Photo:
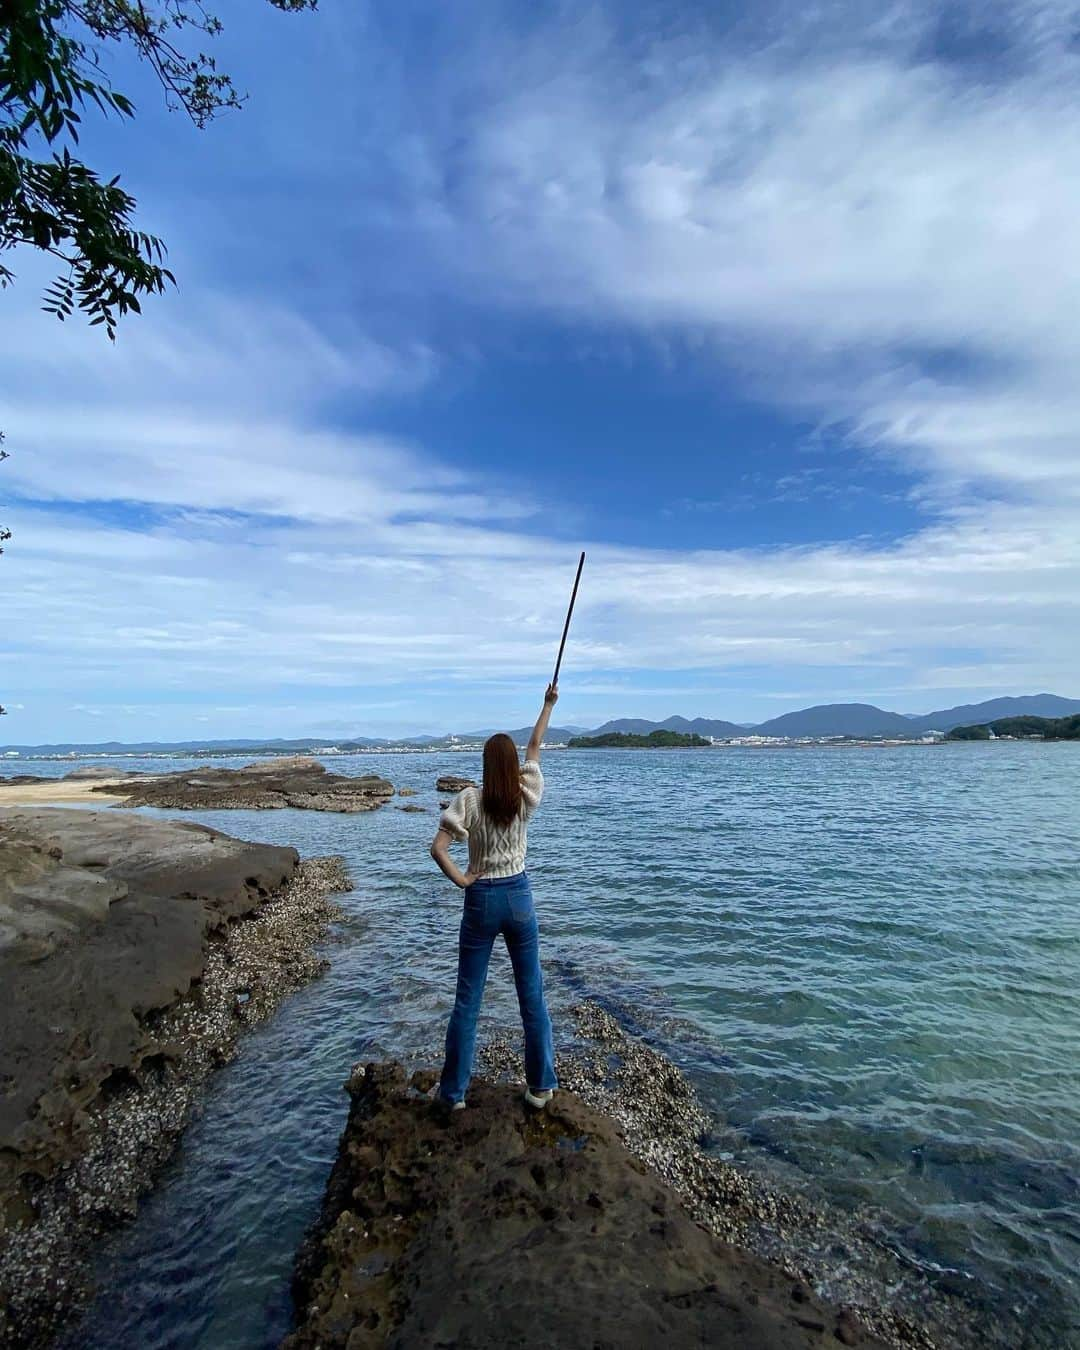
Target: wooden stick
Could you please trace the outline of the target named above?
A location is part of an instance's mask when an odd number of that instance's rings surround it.
[[[580,557],[561,640],[553,678],[551,682],[552,686],[557,686],[563,653],[568,633],[582,571],[586,554],[583,550]]]

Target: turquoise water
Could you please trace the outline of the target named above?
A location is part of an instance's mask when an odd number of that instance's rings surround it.
[[[996,744],[932,748],[561,752],[544,757],[549,791],[529,835],[555,1021],[581,996],[598,997],[685,1069],[718,1119],[718,1133],[740,1162],[864,1214],[883,1240],[967,1298],[1021,1315],[1030,1347],[1080,1346],[1080,855],[1077,848],[1080,747]],[[80,1344],[198,1347],[274,1345],[288,1323],[287,1274],[295,1244],[316,1209],[345,1112],[341,1081],[359,1057],[435,1053],[450,1002],[459,896],[437,874],[425,852],[435,825],[437,773],[478,774],[477,755],[363,755],[333,760],[338,771],[384,773],[398,785],[417,786],[428,816],[387,809],[357,818],[287,811],[192,813],[228,832],[347,856],[355,882],[328,975],[297,995],[221,1075],[160,1188],[103,1260],[110,1296],[96,1308]],[[516,1010],[506,970],[494,966],[485,1011],[487,1027],[515,1022]]]

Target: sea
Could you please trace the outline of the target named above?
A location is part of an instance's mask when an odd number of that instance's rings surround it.
[[[549,751],[543,760],[547,792],[530,829],[529,867],[541,924],[546,979],[559,1044],[573,1043],[573,1004],[594,999],[686,1072],[716,1123],[716,1146],[732,1162],[846,1216],[951,1296],[1016,1329],[1005,1340],[1037,1350],[1080,1347],[1080,744],[996,743],[921,746]],[[248,1349],[275,1346],[290,1326],[289,1273],[296,1246],[316,1213],[347,1110],[342,1083],[355,1062],[386,1057],[436,1064],[453,991],[460,897],[427,856],[438,818],[437,775],[480,776],[479,754],[369,752],[326,759],[334,772],[385,774],[423,813],[386,808],[354,816],[287,810],[184,813],[238,837],[295,845],[303,855],[343,854],[354,882],[326,951],[331,967],[244,1041],[238,1057],[213,1080],[204,1106],[136,1220],[103,1245],[97,1272],[102,1293],[77,1337],[80,1347]],[[517,1024],[508,960],[496,954],[487,991],[480,1037]],[[78,762],[167,771],[195,761],[81,758]],[[9,771],[62,775],[73,762],[20,759]]]

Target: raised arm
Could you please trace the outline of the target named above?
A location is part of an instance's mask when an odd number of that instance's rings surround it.
[[[558,691],[556,686],[549,684],[544,694],[544,703],[533,730],[526,751],[526,761],[539,762],[541,746],[548,728],[554,706],[558,699]]]

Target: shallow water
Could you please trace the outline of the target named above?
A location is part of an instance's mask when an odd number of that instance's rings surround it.
[[[554,1016],[584,995],[599,999],[684,1068],[717,1116],[720,1145],[743,1164],[867,1213],[884,1241],[975,1301],[1021,1312],[1033,1347],[1080,1345],[1080,857],[1076,846],[1080,751],[1075,745],[994,745],[903,748],[552,753],[544,759],[549,792],[530,832],[530,865],[541,918]],[[353,1061],[372,1056],[431,1057],[438,1047],[451,996],[459,894],[442,881],[425,852],[435,824],[437,772],[479,773],[478,755],[433,754],[335,757],[335,771],[384,773],[398,785],[417,786],[426,816],[388,808],[359,818],[290,811],[191,813],[233,834],[346,855],[355,882],[327,975],[294,997],[219,1077],[160,1187],[103,1258],[104,1297],[78,1339],[89,1346],[202,1347],[274,1345],[288,1325],[288,1270],[297,1241],[316,1210],[346,1110],[341,1085]],[[515,1022],[516,1010],[505,960],[495,963],[484,1012],[488,1028]],[[12,772],[63,772],[70,765],[19,763]]]

